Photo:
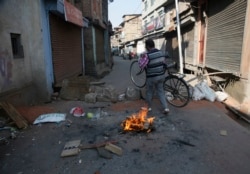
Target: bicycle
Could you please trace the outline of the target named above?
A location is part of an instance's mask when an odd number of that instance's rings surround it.
[[[166,71],[168,75],[166,77],[164,82],[164,86],[165,94],[167,102],[176,107],[183,107],[187,105],[189,101],[190,98],[189,87],[185,81],[184,79],[185,75],[179,73],[175,73],[170,70],[172,68],[176,66],[176,62],[174,62],[167,65],[166,64],[165,71]],[[139,65],[138,60],[136,60],[131,63],[130,68],[130,77],[134,85],[140,88],[143,88],[146,84],[146,74],[145,70],[139,67]]]

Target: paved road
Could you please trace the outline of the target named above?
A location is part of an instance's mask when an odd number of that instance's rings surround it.
[[[128,60],[124,60],[123,58],[118,56],[114,56],[114,65],[112,70],[108,75],[104,77],[101,81],[106,82],[106,84],[109,84],[115,87],[119,93],[123,93],[129,85],[135,87],[130,79],[129,72],[130,65],[132,61]]]
[[[250,142],[250,138],[249,125],[244,124],[248,127],[246,128],[228,116],[233,114],[225,108],[223,104],[217,102],[213,103],[206,101],[199,101],[197,102],[191,101],[187,107],[183,108],[175,108],[170,106],[171,110],[168,121],[180,128],[182,138],[188,142],[193,141],[196,147],[189,149],[185,149],[189,152],[183,152],[179,158],[177,154],[170,157],[166,157],[166,159],[174,161],[168,163],[173,165],[174,171],[163,169],[157,171],[169,171],[166,173],[184,173],[182,174],[191,173],[216,173],[220,174],[225,173],[236,173],[245,174],[250,173],[250,165],[247,164],[250,162],[250,152],[249,148]],[[115,86],[122,91],[129,85],[133,86],[129,76],[129,66],[131,61],[123,59],[119,57],[115,57],[114,61],[115,63],[113,71],[107,76],[103,80]],[[160,104],[156,102],[154,107],[155,111],[154,114],[159,115]],[[180,168],[177,168],[179,164]]]
[[[28,128],[24,130],[19,130],[16,139],[8,139],[10,144],[0,144],[0,174],[7,174],[93,174],[97,173],[104,174],[137,174],[141,173],[146,174],[250,174],[250,152],[249,148],[250,142],[250,131],[236,122],[228,116],[228,112],[221,103],[212,103],[204,100],[196,102],[191,101],[185,108],[175,108],[170,106],[171,112],[167,117],[160,112],[160,106],[158,100],[154,100],[153,111],[150,115],[155,117],[154,126],[155,130],[149,134],[134,132],[136,133],[122,133],[120,126],[121,122],[136,111],[142,106],[143,101],[129,101],[114,103],[86,103],[82,101],[66,101],[60,100],[43,106],[53,108],[55,112],[66,113],[68,121],[61,123],[50,123],[38,125],[32,125]],[[61,158],[60,155],[66,142],[81,139],[82,144],[89,145],[102,142],[106,140],[117,140],[117,146],[122,148],[123,152],[122,156],[113,155],[111,159],[102,158],[98,153],[96,149],[89,149],[83,150],[75,156],[65,158]],[[129,69],[130,61],[119,58],[115,58],[114,70],[102,80],[113,85],[120,90],[124,90],[131,82],[129,78]],[[87,112],[96,112],[97,108],[101,106],[106,113],[99,119],[91,119],[75,117],[69,114],[70,109],[76,106],[82,107]]]

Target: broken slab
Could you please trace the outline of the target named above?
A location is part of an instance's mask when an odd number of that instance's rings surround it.
[[[60,98],[67,100],[84,100],[85,93],[86,95],[89,91],[89,88],[90,78],[89,78],[85,76],[81,76],[79,77],[75,77],[68,79],[64,79],[61,85],[62,87],[60,93]]]
[[[139,100],[141,97],[140,90],[136,88],[130,86],[128,87],[127,88],[125,93],[126,95],[126,99],[131,100]]]
[[[61,154],[61,157],[73,156],[78,154],[80,151],[79,147],[81,142],[81,140],[72,140],[74,141],[70,141],[66,143],[63,150]]]
[[[112,85],[107,85],[109,86],[105,86],[103,89],[103,93],[98,95],[97,96],[97,101],[104,102],[110,101],[113,102],[117,102],[118,100],[118,94],[116,90]]]
[[[106,149],[112,152],[113,153],[114,153],[120,156],[124,153],[123,152],[122,148],[119,147],[113,144],[109,143],[105,145],[105,149]]]
[[[102,147],[101,147],[97,148],[97,149],[99,156],[100,156],[107,159],[111,159],[112,157],[112,155],[109,151]]]
[[[89,93],[85,95],[85,102],[90,103],[96,103],[97,99],[97,94],[95,93]]]

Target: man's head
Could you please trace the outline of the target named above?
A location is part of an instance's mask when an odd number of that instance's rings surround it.
[[[145,42],[145,46],[148,51],[155,47],[154,41],[151,39],[147,39]]]

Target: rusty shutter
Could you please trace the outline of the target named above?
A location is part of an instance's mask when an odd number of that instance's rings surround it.
[[[214,69],[226,72],[231,72],[237,75],[240,71],[241,57],[242,48],[243,36],[245,20],[247,1],[245,0],[225,0],[227,1],[210,0],[208,6],[208,22],[207,35],[206,58],[206,66]]]
[[[49,17],[50,19],[50,30],[51,38],[52,54],[53,64],[54,82],[57,87],[63,80],[63,79],[72,77],[78,75],[82,73],[82,66],[81,39],[81,28],[77,26],[70,23],[64,21],[64,19],[60,18],[60,17],[50,13]]]

